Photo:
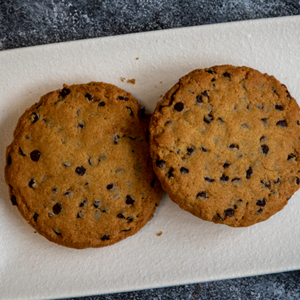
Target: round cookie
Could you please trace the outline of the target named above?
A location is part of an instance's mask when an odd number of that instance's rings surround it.
[[[183,77],[179,81],[164,97],[157,105],[150,123],[150,151],[153,161],[154,170],[163,187],[173,201],[183,209],[204,220],[236,227],[249,226],[267,219],[282,209],[293,194],[299,189],[300,179],[300,112],[298,104],[291,96],[286,87],[273,77],[250,68],[224,65],[194,71]]]
[[[162,196],[163,191],[153,172],[147,138],[150,116],[131,94],[112,85],[104,83],[92,82],[92,83],[69,86],[65,85],[63,89],[48,93],[22,115],[14,132],[14,140],[7,148],[5,174],[12,204],[17,206],[22,215],[35,230],[51,241],[61,245],[73,248],[99,247],[111,245],[136,233],[152,218]]]

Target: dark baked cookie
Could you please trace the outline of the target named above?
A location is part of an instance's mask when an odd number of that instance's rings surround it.
[[[157,105],[150,123],[150,152],[153,159],[154,170],[171,199],[183,209],[202,219],[232,226],[248,226],[266,220],[284,207],[291,196],[299,189],[300,179],[300,114],[299,107],[288,91],[286,87],[273,77],[247,67],[237,67],[226,65],[194,71],[183,77],[165,96]]]
[[[17,206],[24,218],[41,234],[51,241],[61,245],[74,248],[99,247],[110,245],[136,233],[151,219],[162,197],[162,189],[153,172],[147,139],[148,125],[151,117],[131,94],[112,85],[104,83],[91,82],[86,84],[68,86],[64,85],[63,89],[48,93],[22,115],[15,130],[13,143],[7,147],[5,174],[12,204]]]

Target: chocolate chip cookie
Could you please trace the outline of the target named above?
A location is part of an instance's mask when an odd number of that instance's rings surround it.
[[[168,91],[162,101],[158,103],[150,123],[150,150],[153,160],[154,170],[171,199],[183,209],[204,220],[236,227],[248,226],[266,220],[284,207],[290,198],[300,188],[300,111],[297,103],[285,86],[273,77],[250,68],[226,65],[196,70],[181,78],[177,84]]]
[[[162,196],[162,189],[153,172],[147,137],[150,116],[131,94],[112,85],[104,83],[92,82],[91,83],[68,86],[64,85],[63,89],[48,93],[22,115],[14,132],[14,140],[7,148],[5,174],[6,181],[9,186],[10,199],[30,225],[49,240],[58,244],[73,248],[99,247],[111,245],[139,231],[153,216]]]

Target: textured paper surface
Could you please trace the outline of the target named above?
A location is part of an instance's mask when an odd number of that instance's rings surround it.
[[[0,299],[45,299],[118,292],[238,277],[300,269],[300,219],[298,213],[300,209],[299,192],[290,200],[286,208],[266,222],[247,228],[232,228],[203,221],[181,210],[166,195],[153,220],[136,235],[110,247],[98,249],[74,250],[55,245],[36,233],[22,218],[16,208],[12,206],[8,198],[8,191],[1,174],[0,189]],[[37,102],[43,94],[62,87],[63,82],[68,84],[95,81],[109,82],[129,91],[143,103],[149,111],[153,111],[156,103],[165,92],[177,82],[179,78],[194,69],[221,64],[246,65],[274,76],[287,86],[293,98],[300,99],[300,16],[222,24],[95,39],[0,52],[0,124],[2,139],[0,151],[1,159],[0,169],[4,168],[5,147],[10,143],[17,120],[26,108]],[[137,80],[135,85],[120,81],[120,77]],[[156,236],[162,230],[162,236]]]

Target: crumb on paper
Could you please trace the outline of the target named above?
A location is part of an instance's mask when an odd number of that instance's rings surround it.
[[[206,250],[206,247],[203,248]]]
[[[160,95],[160,98],[164,97],[162,96],[164,95]]]
[[[156,84],[155,87],[156,88],[157,88]]]
[[[135,84],[135,80],[136,81],[133,77],[133,79],[128,79],[127,82],[133,84]]]
[[[124,82],[126,78],[122,77],[120,77],[120,79],[123,83]]]
[[[136,57],[136,60],[139,60],[139,57]]]
[[[37,233],[35,230],[34,233]]]
[[[157,236],[161,236],[163,232],[161,230],[158,234],[157,232]]]
[[[162,84],[162,81],[159,83]]]

